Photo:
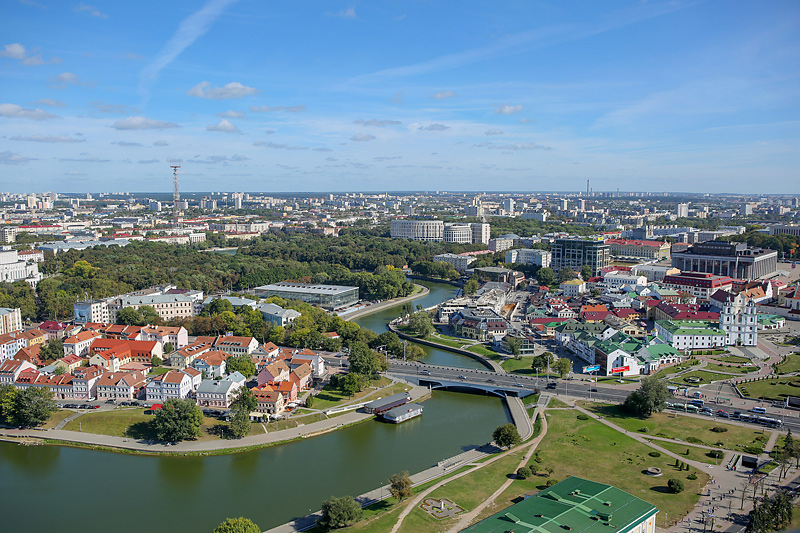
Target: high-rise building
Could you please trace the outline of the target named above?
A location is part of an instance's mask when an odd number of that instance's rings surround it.
[[[441,242],[444,237],[444,222],[437,220],[392,220],[390,228],[390,236],[393,238],[402,238],[425,241]]]
[[[678,203],[676,209],[676,213],[677,217],[682,218],[687,218],[689,215],[689,204],[687,203]]]
[[[578,271],[586,264],[592,269],[592,275],[597,276],[601,269],[609,266],[611,255],[611,247],[601,239],[579,238],[561,238],[554,241],[552,245],[552,257],[551,268],[557,272],[565,267]]]
[[[516,203],[514,199],[512,198],[505,198],[502,203],[503,207],[504,208],[502,209],[508,213],[514,213],[515,211],[515,207]]]

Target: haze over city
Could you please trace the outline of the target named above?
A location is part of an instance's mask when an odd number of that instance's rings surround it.
[[[84,4],[24,0],[4,2],[0,51],[0,166],[6,191],[170,191],[169,159],[182,159],[181,190],[325,191],[364,190],[583,190],[589,178],[594,190],[780,193],[796,187],[798,164],[798,65],[800,6],[795,2],[507,2],[308,2],[268,3],[228,0]]]

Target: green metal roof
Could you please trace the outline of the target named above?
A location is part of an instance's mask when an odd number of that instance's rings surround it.
[[[570,531],[577,533],[624,533],[658,513],[658,509],[653,505],[612,486],[576,477],[571,477],[464,530],[471,533],[504,533],[511,531],[518,533],[563,533]]]
[[[718,322],[697,320],[662,320],[655,322],[666,330],[673,334],[685,335],[727,336],[724,331],[714,326]]]

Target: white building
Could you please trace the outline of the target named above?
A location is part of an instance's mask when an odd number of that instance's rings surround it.
[[[719,319],[720,328],[727,334],[726,345],[756,346],[758,339],[758,314],[752,298],[744,305],[742,309],[737,309],[735,305],[729,301],[724,304]]]
[[[23,259],[20,259],[16,250],[4,250],[0,252],[0,282],[11,283],[18,281],[24,281],[35,287],[37,282],[41,279],[37,264],[29,262]]]
[[[646,276],[625,274],[617,271],[614,271],[606,274],[603,279],[604,286],[611,288],[620,288],[627,285],[632,287],[641,286],[646,286],[648,282]]]
[[[547,250],[531,249],[517,249],[507,251],[505,255],[505,262],[507,263],[528,264],[537,265],[541,267],[550,267],[552,256],[551,252]]]
[[[679,203],[676,207],[676,214],[678,218],[688,218],[689,214],[689,204],[687,203]]]
[[[423,241],[442,242],[444,235],[444,222],[436,220],[392,220],[390,228],[390,234],[392,238],[403,238]]]
[[[443,232],[443,242],[468,244],[472,242],[472,230],[469,224],[445,224]]]
[[[450,253],[440,254],[433,257],[434,262],[443,262],[451,264],[455,270],[462,272],[466,270],[472,262],[476,261],[476,258],[472,256],[462,256]]]
[[[569,297],[576,297],[582,294],[586,293],[586,284],[583,280],[579,279],[575,279],[561,283],[559,287],[563,292],[564,296]]]
[[[187,398],[192,390],[192,378],[187,374],[181,371],[173,370],[157,376],[150,381],[145,387],[146,400],[151,401],[163,402],[169,399],[182,399]]]
[[[0,308],[0,335],[23,330],[22,326],[21,313],[19,308]]]

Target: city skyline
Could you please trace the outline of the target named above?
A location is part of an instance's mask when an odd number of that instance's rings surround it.
[[[796,192],[798,125],[798,65],[800,6],[792,2],[638,2],[570,5],[571,10],[556,2],[458,3],[415,4],[315,2],[283,5],[231,0],[125,5],[109,3],[55,5],[25,0],[7,3],[0,46],[0,166],[7,192],[171,191],[170,159],[182,160],[181,191],[242,190],[277,192],[440,190],[584,191],[587,178],[595,190],[767,193]]]

